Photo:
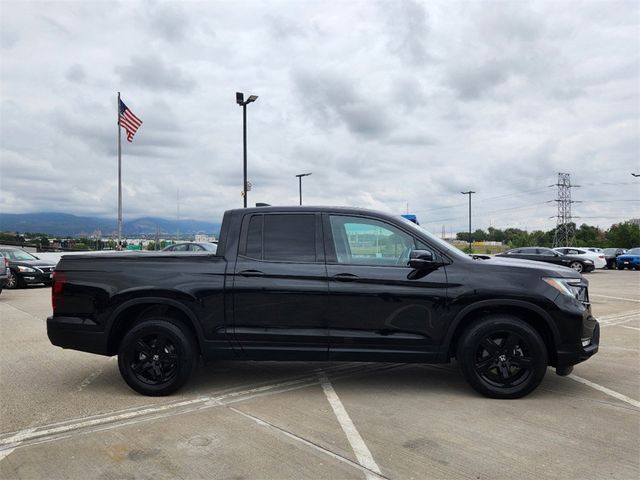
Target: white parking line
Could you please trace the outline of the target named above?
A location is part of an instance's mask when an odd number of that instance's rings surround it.
[[[605,387],[573,374],[569,374],[568,377],[580,383],[584,384],[602,392],[608,395],[631,405],[637,408],[640,408],[640,401],[634,399]]]
[[[311,442],[305,439],[279,427],[263,420],[255,416],[242,411],[233,407],[229,407],[229,409],[256,422],[260,425],[274,430],[294,440],[302,443],[335,459],[363,471],[368,479],[379,480],[385,480],[386,478],[349,459],[335,453],[321,446]]]
[[[591,297],[598,297],[611,299],[627,301],[633,302],[640,303],[640,299],[637,299],[622,297],[611,296],[598,294],[589,293],[590,298]]]
[[[640,314],[640,309],[635,309],[637,310],[631,310],[620,312],[613,314],[602,316],[598,316],[598,320],[601,322],[604,322],[619,318],[631,316]]]
[[[167,416],[171,416],[243,401],[263,395],[275,394],[316,385],[320,382],[315,374],[295,377],[291,380],[242,390],[230,391],[213,395],[163,404],[155,404],[118,411],[110,414],[101,414],[91,417],[76,419],[35,427],[31,429],[0,435],[0,460],[8,455],[16,448],[59,440],[74,434],[87,433],[148,421]],[[402,366],[397,364],[382,364],[378,366],[358,365],[348,364],[329,368],[329,372],[339,378],[385,370]]]
[[[640,328],[631,326],[620,325],[622,329],[623,328],[630,329],[640,331]]]
[[[380,475],[381,472],[372,455],[356,428],[326,375],[323,373],[319,375],[320,379],[320,383],[327,398],[354,452],[359,463],[368,470]],[[365,472],[367,480],[379,478],[372,476],[370,472]]]
[[[601,327],[619,325],[623,323],[626,323],[640,317],[640,310],[633,310],[609,315],[597,318]]]

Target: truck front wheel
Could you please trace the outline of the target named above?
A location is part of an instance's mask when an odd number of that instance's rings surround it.
[[[152,396],[159,396],[168,395],[176,391],[186,383],[195,365],[197,354],[196,342],[191,332],[185,327],[166,318],[146,319],[135,325],[124,337],[120,345],[118,353],[118,363],[120,372],[123,378],[132,389],[142,394]]]
[[[539,333],[524,321],[516,317],[507,315],[493,315],[485,318],[474,324],[464,332],[458,344],[457,359],[463,374],[468,382],[476,391],[490,398],[511,399],[523,397],[535,389],[543,379],[547,368],[547,349]]]

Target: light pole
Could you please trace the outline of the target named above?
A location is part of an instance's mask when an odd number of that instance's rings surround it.
[[[237,104],[243,107],[243,154],[244,152],[243,161],[243,188],[244,208],[248,207],[247,206],[247,145],[246,122],[246,108],[247,104],[251,103],[257,100],[258,96],[254,95],[250,95],[246,101],[244,99],[244,94],[240,92],[236,92],[236,100]]]
[[[466,192],[461,192],[462,194],[470,196],[469,197],[469,248],[469,253],[472,253],[472,248],[471,227],[471,195],[477,192],[473,191],[468,191]]]
[[[313,173],[311,172],[308,173],[298,174],[294,176],[298,177],[299,181],[299,204],[302,205],[302,177],[309,176]]]

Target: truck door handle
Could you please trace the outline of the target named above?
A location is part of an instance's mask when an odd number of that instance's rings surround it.
[[[245,277],[263,277],[265,276],[264,272],[256,270],[243,270],[245,271],[238,272],[238,275]]]
[[[359,277],[356,275],[348,273],[341,273],[333,276],[332,278],[337,281],[346,282],[351,282],[359,280]]]

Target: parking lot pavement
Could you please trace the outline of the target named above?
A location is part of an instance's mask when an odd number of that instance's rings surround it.
[[[50,289],[40,288],[2,292],[0,300],[0,479],[79,478],[181,478],[290,479],[309,478],[354,479],[425,479],[546,478],[569,479],[596,478],[633,479],[640,478],[640,272],[597,271],[588,275],[593,310],[602,325],[600,353],[577,367],[570,377],[558,377],[550,370],[539,388],[526,398],[513,401],[489,400],[471,391],[454,365],[427,365],[335,363],[223,362],[198,367],[193,380],[179,394],[166,398],[141,397],[127,388],[119,375],[115,360],[51,346],[46,336],[45,318],[50,312]]]

